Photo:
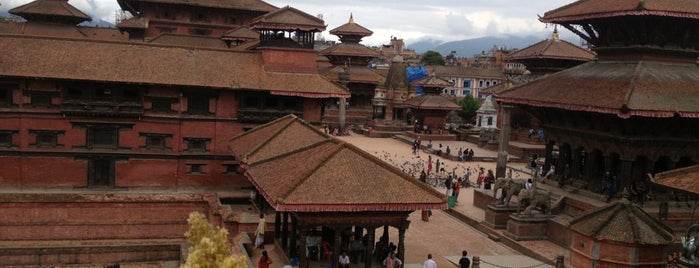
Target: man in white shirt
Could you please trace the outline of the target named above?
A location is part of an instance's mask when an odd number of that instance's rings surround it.
[[[423,267],[424,268],[437,268],[437,266],[436,262],[432,259],[432,255],[430,254],[427,255],[428,259],[424,262]]]

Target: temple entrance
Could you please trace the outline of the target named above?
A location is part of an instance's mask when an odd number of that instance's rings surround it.
[[[92,159],[88,160],[88,187],[114,187],[115,179],[115,159],[99,159]]]

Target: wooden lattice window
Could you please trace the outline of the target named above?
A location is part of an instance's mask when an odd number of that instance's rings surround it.
[[[186,151],[189,152],[206,152],[207,150],[207,145],[210,141],[212,139],[208,138],[191,138],[187,137],[189,138],[184,138],[185,143],[187,144],[187,147]]]

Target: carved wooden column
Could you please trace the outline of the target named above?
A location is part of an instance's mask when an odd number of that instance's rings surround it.
[[[510,116],[513,106],[509,105],[502,105],[503,112],[500,130],[500,138],[498,148],[498,155],[496,169],[496,178],[502,178],[506,177],[506,171],[508,154],[508,150],[511,130],[510,123]]]
[[[288,239],[289,231],[288,233],[289,224],[288,219],[289,221],[289,216],[288,212],[283,212],[282,225],[281,242],[283,250],[284,249],[288,249]]]
[[[369,226],[367,230],[368,240],[368,242],[365,248],[364,256],[365,258],[365,268],[372,268],[373,258],[372,254],[374,250],[375,240],[375,231],[376,227],[374,226]]]
[[[298,241],[299,243],[298,248],[300,252],[298,252],[299,254],[299,267],[302,268],[307,268],[309,265],[309,260],[308,256],[306,252],[307,251],[306,238],[308,234],[307,230],[307,226],[300,226],[299,237]]]
[[[289,243],[289,247],[291,251],[296,250],[300,260],[305,254],[305,249],[297,247],[297,241],[299,240],[299,236],[297,235],[298,227],[298,223],[295,217],[294,218],[292,214],[291,221],[291,238]]]
[[[620,187],[619,190],[623,190],[624,188],[629,186],[632,179],[632,174],[633,174],[632,170],[634,161],[633,160],[621,159],[620,167],[620,171],[618,177]]]
[[[405,220],[398,228],[398,244],[397,248],[398,252],[396,257],[404,262],[405,262],[405,242],[404,244],[406,230],[408,229],[410,222],[411,221]]]
[[[280,239],[281,237],[281,212],[277,212],[279,211],[275,212],[275,227],[274,225],[275,233],[275,239]]]

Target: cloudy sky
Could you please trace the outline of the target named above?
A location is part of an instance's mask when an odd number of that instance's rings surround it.
[[[268,0],[267,2],[278,7],[291,6],[313,15],[322,15],[329,30],[346,23],[352,13],[356,22],[374,32],[373,36],[363,39],[364,45],[378,45],[387,43],[391,36],[402,38],[409,44],[421,40],[428,39],[449,41],[480,37],[490,35],[501,35],[505,34],[525,36],[534,35],[546,38],[552,33],[552,26],[543,24],[537,20],[537,16],[556,8],[573,2],[576,0],[537,0],[533,1],[511,0],[396,0]],[[70,0],[69,3],[79,8],[94,18],[99,18],[113,23],[115,12],[119,7],[116,0]],[[1,0],[0,11],[5,12],[9,9],[31,1],[32,0]],[[329,35],[326,30],[323,34],[327,39],[335,40],[334,36]],[[573,35],[566,31],[560,31],[564,35]]]

